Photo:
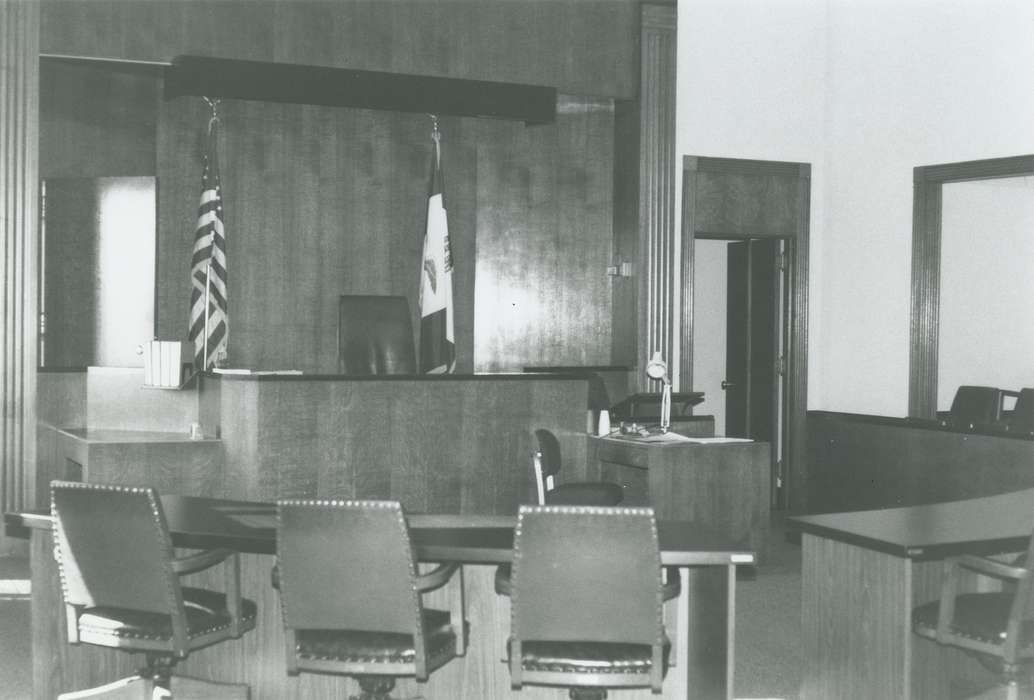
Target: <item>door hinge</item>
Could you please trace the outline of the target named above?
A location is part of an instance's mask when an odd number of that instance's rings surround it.
[[[780,251],[776,257],[776,264],[777,270],[781,271],[786,271],[787,267],[787,256],[785,251]]]
[[[42,311],[39,315],[39,335],[45,335],[46,331],[46,315]]]
[[[781,355],[776,359],[775,368],[777,375],[781,376],[785,376],[787,370],[786,355]]]
[[[776,464],[776,488],[782,488],[783,484],[783,480],[784,472],[783,474],[784,464],[783,460],[778,460]]]

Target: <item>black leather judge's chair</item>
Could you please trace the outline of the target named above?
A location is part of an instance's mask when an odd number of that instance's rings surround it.
[[[287,672],[292,675],[304,672],[341,674],[354,677],[361,686],[360,700],[379,700],[388,697],[398,677],[409,676],[425,682],[432,672],[466,650],[467,626],[464,618],[462,572],[458,564],[444,564],[422,575],[417,572],[406,519],[398,501],[342,501],[286,500],[278,502],[277,519],[278,584],[286,634]],[[449,587],[450,610],[429,609],[423,606],[422,594],[443,587],[458,572],[458,577]]]
[[[1034,661],[1034,595],[1034,570],[1029,566],[1034,560],[1034,537],[1032,537],[1026,554],[1011,564],[969,554],[945,560],[940,599],[914,608],[912,616],[913,629],[916,634],[944,645],[956,647],[974,656],[985,666],[998,675],[1004,687],[999,694],[981,694],[979,698],[1003,697],[1013,700],[1018,699],[1020,681]],[[960,592],[960,581],[975,574],[978,578],[995,579],[1003,584],[1000,592]]]
[[[338,370],[340,374],[355,375],[410,374],[417,373],[414,338],[408,302],[405,296],[344,295],[339,298],[338,358]]]
[[[78,691],[58,696],[67,699],[105,696],[119,689],[131,693],[131,686],[139,686],[139,697],[176,697],[168,692],[196,697],[223,698],[248,698],[248,686],[170,677],[173,665],[196,649],[238,637],[255,626],[256,604],[240,596],[238,554],[228,550],[211,550],[180,558],[175,557],[160,500],[153,489],[53,481],[51,486],[51,509],[54,522],[54,543],[65,605],[68,640],[74,644],[82,643],[146,654],[147,665],[138,675],[91,690]],[[180,585],[180,576],[204,570],[222,562],[227,565],[226,593]]]
[[[940,413],[938,417],[944,426],[959,430],[986,429],[993,429],[1001,419],[1003,398],[1001,390],[993,387],[963,385],[958,388],[949,411]]]
[[[607,688],[649,688],[659,694],[667,670],[670,644],[663,625],[661,568],[656,525],[652,508],[607,508],[580,506],[521,506],[514,540],[511,631],[507,646],[512,688],[519,689],[525,684],[568,687],[571,699],[605,698]]]

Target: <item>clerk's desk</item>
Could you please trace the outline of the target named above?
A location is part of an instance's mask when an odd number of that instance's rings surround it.
[[[182,674],[250,684],[253,700],[347,697],[354,685],[341,677],[306,674],[290,679],[285,670],[282,622],[277,595],[269,583],[275,545],[275,509],[272,504],[165,495],[162,501],[174,546],[196,548],[225,547],[241,551],[242,593],[259,604],[256,630],[239,639],[195,652],[177,669]],[[526,700],[556,700],[560,690],[527,686],[519,692],[511,692],[508,668],[503,662],[509,626],[509,599],[493,593],[494,565],[511,561],[515,516],[438,515],[408,515],[417,559],[421,562],[464,562],[467,614],[472,626],[467,655],[438,670],[424,686],[400,680],[398,697],[421,694],[429,700],[494,700],[511,697]],[[733,547],[726,539],[682,522],[659,520],[658,531],[662,564],[679,567],[684,581],[674,621],[666,622],[673,637],[672,666],[665,680],[663,699],[733,698],[735,566],[754,563],[754,552]],[[131,673],[137,664],[130,655],[87,645],[67,645],[59,582],[53,555],[49,514],[6,514],[9,533],[30,535],[32,575],[33,688],[35,698],[52,698],[59,692],[96,686]],[[189,578],[189,583],[223,588],[221,573],[207,572]],[[620,692],[623,700],[657,698],[649,690]]]
[[[948,685],[952,677],[974,683],[990,682],[990,677],[972,659],[955,650],[912,635],[910,617],[912,606],[939,598],[943,557],[965,553],[982,555],[1025,550],[1034,525],[1034,488],[994,496],[912,507],[794,517],[787,523],[802,532],[802,627],[805,662],[800,699],[805,700],[876,698],[883,700],[942,700],[949,697]]]
[[[706,442],[658,441],[658,435],[643,439],[633,435],[614,434],[608,437],[588,437],[587,472],[590,479],[613,482],[622,486],[624,493],[623,505],[653,507],[658,517],[695,522],[721,534],[737,545],[759,553],[761,560],[770,516],[771,445],[767,442],[729,441],[725,438],[696,438]]]

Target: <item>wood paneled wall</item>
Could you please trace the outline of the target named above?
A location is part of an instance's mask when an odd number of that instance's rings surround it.
[[[430,121],[422,115],[227,100],[220,107],[220,148],[228,253],[230,325],[229,356],[232,365],[334,372],[336,365],[337,297],[344,293],[406,294],[416,321],[419,271],[431,153]],[[458,372],[517,369],[525,365],[610,365],[610,284],[606,274],[612,243],[613,111],[605,104],[579,102],[580,108],[564,110],[553,125],[530,128],[513,122],[452,118],[441,119],[445,193],[454,263]],[[201,147],[209,110],[200,99],[180,98],[163,104],[158,137],[159,209],[158,335],[176,339],[186,331],[190,255],[199,189]]]
[[[560,92],[630,99],[637,95],[639,0],[492,0],[267,0],[43,0],[41,50],[45,53],[166,61],[179,54],[189,54],[556,86]]]
[[[936,427],[932,422],[839,413],[813,411],[808,413],[808,440],[807,449],[809,498],[807,502],[810,512],[835,512],[918,505],[959,500],[999,494],[1034,487],[1034,440],[1020,437],[953,431]]]
[[[0,379],[0,506],[6,511],[20,509],[32,502],[35,485],[31,466],[35,463],[37,335],[37,208],[38,176],[36,154],[38,135],[38,36],[39,8],[35,3],[12,0],[0,0],[0,257],[3,261],[3,281],[0,287],[0,318],[3,324],[0,348],[2,367]],[[0,535],[0,554],[5,550],[4,539]]]
[[[524,365],[606,365],[633,363],[635,330],[622,315],[634,314],[634,293],[622,292],[605,272],[613,257],[615,141],[614,97],[634,98],[637,85],[638,3],[627,0],[529,2],[244,2],[93,2],[86,4],[49,0],[43,4],[43,52],[154,60],[190,53],[554,85],[584,97],[562,97],[556,125],[529,128],[513,122],[442,118],[445,193],[455,264],[457,372],[517,369]],[[407,294],[415,318],[430,153],[429,120],[422,115],[236,101],[221,104],[221,157],[229,253],[230,363],[255,367],[287,367],[330,372],[336,365],[336,303],[340,293]],[[181,98],[159,104],[155,169],[159,178],[159,241],[156,333],[176,339],[186,331],[189,262],[199,186],[202,137],[209,114],[201,99]],[[53,157],[71,161],[72,141],[87,133],[100,106],[56,142],[71,146]],[[121,77],[95,94],[107,101],[131,79]],[[119,131],[122,146],[135,144],[134,126]],[[154,69],[125,69],[138,75]],[[622,313],[612,308],[615,293]]]
[[[39,168],[41,178],[68,177],[152,176],[156,174],[156,128],[161,89],[160,71],[152,66],[45,59],[40,62],[40,123]]]

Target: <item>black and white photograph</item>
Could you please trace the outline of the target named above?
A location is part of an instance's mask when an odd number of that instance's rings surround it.
[[[0,700],[1034,700],[1034,0],[0,0],[0,361]]]

